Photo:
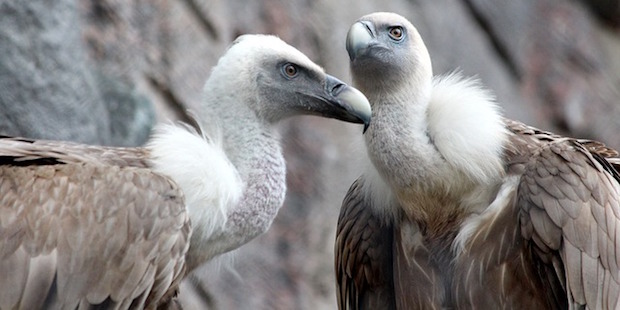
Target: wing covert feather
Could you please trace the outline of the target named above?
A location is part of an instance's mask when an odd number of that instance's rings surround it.
[[[12,285],[7,281],[0,282],[11,286],[1,288],[0,305],[4,308],[40,308],[42,304],[47,308],[72,308],[98,304],[115,305],[124,308],[138,306],[150,308],[168,292],[168,286],[179,282],[184,272],[184,258],[189,242],[189,220],[185,210],[183,195],[176,185],[167,178],[143,168],[127,166],[80,162],[80,163],[30,165],[0,165],[0,228],[0,268],[22,285]]]
[[[93,164],[140,167],[145,168],[149,166],[148,161],[148,149],[137,147],[118,147],[96,146],[63,141],[36,140],[18,137],[10,137],[0,135],[0,164],[20,165],[39,164],[76,163],[88,162]]]
[[[519,189],[518,203],[521,208],[523,225],[534,228],[521,230],[526,240],[533,240],[538,250],[533,253],[559,253],[564,267],[557,276],[566,279],[566,292],[571,309],[586,305],[590,309],[607,309],[616,308],[620,305],[617,292],[620,291],[619,276],[620,262],[617,255],[620,244],[617,228],[620,223],[620,187],[614,165],[604,157],[618,155],[599,143],[569,139],[559,139],[540,148],[526,165]]]

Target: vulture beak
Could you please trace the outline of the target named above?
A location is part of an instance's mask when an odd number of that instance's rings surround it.
[[[325,79],[324,89],[322,90],[323,94],[319,96],[310,96],[315,98],[317,106],[315,110],[324,117],[329,117],[349,122],[364,124],[364,134],[370,123],[371,117],[371,108],[368,99],[357,89],[346,84],[333,76],[326,74]]]
[[[373,42],[375,37],[374,32],[374,26],[371,22],[363,21],[359,21],[352,25],[347,35],[346,42],[346,48],[349,55],[351,61],[353,61],[361,54],[365,52],[368,48],[374,44]]]
[[[372,114],[370,107],[370,103],[364,94],[356,88],[348,85],[336,78],[328,74],[327,73],[325,81],[325,92],[327,93],[329,100],[335,108],[332,112],[335,118],[346,121],[357,123],[364,124],[364,134],[370,123],[370,118]]]

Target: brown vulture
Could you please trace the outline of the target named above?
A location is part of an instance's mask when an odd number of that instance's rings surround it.
[[[599,142],[565,137],[533,128],[501,116],[492,94],[476,80],[455,74],[434,77],[428,52],[416,28],[403,17],[392,13],[375,13],[360,18],[349,30],[346,43],[354,85],[365,94],[371,103],[373,120],[364,136],[369,160],[361,176],[350,188],[343,202],[337,230],[335,266],[339,309],[618,309],[620,288],[620,183],[618,153]]]

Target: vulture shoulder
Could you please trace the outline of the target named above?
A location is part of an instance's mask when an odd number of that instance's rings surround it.
[[[0,272],[4,279],[0,283],[0,309],[72,309],[95,305],[122,309],[133,308],[154,308],[158,301],[172,298],[184,272],[184,257],[189,245],[190,223],[185,209],[183,194],[172,180],[151,171],[145,158],[147,150],[139,148],[96,147],[62,142],[34,141],[26,139],[3,137],[0,141],[0,256]]]
[[[362,177],[353,183],[345,197],[342,206],[338,222],[335,246],[335,263],[338,309],[395,309],[395,302],[394,287],[392,279],[392,259],[393,227],[391,223],[385,221],[373,211],[370,200],[364,190],[366,180]]]
[[[507,128],[511,131],[510,142],[506,149],[505,158],[508,175],[494,202],[474,221],[467,222],[462,231],[473,231],[457,258],[459,281],[455,281],[457,295],[472,304],[508,308],[527,305],[536,308],[565,308],[614,309],[620,307],[620,257],[617,253],[620,248],[620,177],[618,173],[618,153],[600,142],[567,138],[539,130],[514,121],[506,120]]]

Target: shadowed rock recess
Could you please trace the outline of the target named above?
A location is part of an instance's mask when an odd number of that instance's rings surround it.
[[[358,17],[374,11],[394,11],[404,16],[415,24],[427,44],[437,75],[459,69],[466,75],[476,75],[495,92],[506,116],[532,125],[564,134],[598,139],[615,148],[620,147],[620,41],[617,1],[527,0],[502,3],[489,0],[392,1],[388,4],[378,4],[374,1],[292,1],[156,0],[152,1],[122,0],[55,1],[32,0],[28,1],[2,1],[0,5],[0,134],[114,145],[138,145],[144,142],[152,125],[157,121],[188,118],[185,108],[200,110],[201,88],[215,62],[237,35],[245,33],[272,33],[298,48],[332,74],[349,83],[348,60],[344,46],[346,31]],[[348,187],[359,174],[355,165],[359,157],[365,156],[359,127],[325,119],[306,117],[287,122],[281,128],[288,165],[288,193],[286,202],[270,231],[233,253],[231,268],[209,266],[198,270],[183,284],[181,298],[187,309],[335,309],[335,292],[333,268],[333,241],[340,205]]]

